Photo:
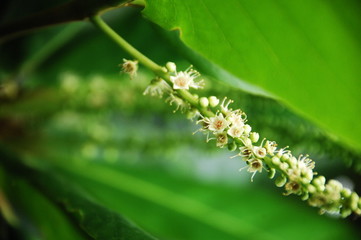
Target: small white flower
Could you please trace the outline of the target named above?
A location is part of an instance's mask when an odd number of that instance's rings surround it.
[[[253,152],[257,158],[264,158],[266,156],[267,152],[265,148],[261,147],[259,147],[255,146],[254,148],[253,146]]]
[[[277,146],[276,142],[272,141],[269,141],[267,140],[264,146],[266,149],[268,154],[272,155],[272,157],[274,153],[277,148]]]
[[[201,75],[196,71],[191,68],[192,66],[187,69],[187,70],[183,72],[183,71],[178,72],[175,76],[170,76],[170,79],[173,84],[173,89],[184,89],[188,90],[189,88],[193,88],[198,89],[203,87],[204,85],[204,81],[202,80],[198,82],[195,82],[194,79]]]
[[[288,192],[284,194],[286,195],[289,195],[293,193],[294,194],[300,194],[302,190],[301,186],[298,182],[294,181],[289,181],[291,182],[287,182],[285,186],[285,190]]]
[[[153,79],[150,85],[149,84],[143,93],[143,95],[157,96],[160,98],[162,98],[163,94],[172,92],[172,88],[162,79]]]
[[[242,115],[242,112],[238,111],[235,111],[231,112],[227,118],[232,124],[232,126],[234,126],[243,127],[244,125],[244,115]]]
[[[223,132],[225,128],[227,128],[229,126],[229,122],[225,119],[221,113],[213,117],[209,118],[209,122],[208,129],[213,132],[216,133]]]
[[[125,59],[123,59],[123,64],[119,64],[121,67],[122,65],[122,71],[125,73],[129,74],[131,79],[133,79],[136,75],[138,68],[138,61],[133,61]]]
[[[228,142],[228,138],[226,133],[220,133],[216,135],[216,138],[217,142],[216,146],[219,147],[223,148]]]
[[[247,171],[252,172],[262,172],[262,170],[263,164],[261,160],[257,159],[252,159],[254,160],[250,160],[249,163],[249,167]]]
[[[263,164],[263,162],[261,160],[257,159],[251,159],[247,161],[248,166],[244,167],[239,170],[240,171],[245,168],[248,167],[248,170],[246,171],[253,173],[251,177],[251,181],[253,182],[253,178],[257,172],[262,172]]]
[[[276,155],[280,158],[285,154],[291,154],[291,151],[289,150],[285,150],[289,147],[288,146],[284,148],[278,150]]]
[[[228,134],[229,135],[234,138],[238,138],[241,137],[242,134],[244,130],[242,127],[235,125],[234,125],[230,128],[229,128],[227,132]]]
[[[300,169],[307,168],[312,170],[313,168],[314,170],[315,164],[313,160],[312,162],[312,160],[308,158],[308,155],[304,156],[301,154],[298,159],[298,160],[297,164]]]

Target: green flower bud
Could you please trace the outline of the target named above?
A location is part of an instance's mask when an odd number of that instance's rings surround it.
[[[309,199],[309,195],[306,191],[301,197],[302,198],[300,199],[304,201]]]
[[[247,124],[243,126],[244,130],[244,133],[248,135],[251,131],[251,129],[252,129],[250,125]]]
[[[268,173],[268,177],[271,179],[273,179],[275,175],[276,171],[274,168],[270,168],[272,169],[269,169]]]
[[[274,165],[278,165],[277,166],[281,163],[279,158],[275,156],[272,158],[272,162]]]
[[[350,207],[354,212],[358,207],[358,205],[359,197],[354,191],[351,195],[350,200]]]
[[[201,97],[199,100],[199,102],[201,106],[201,107],[206,108],[208,107],[209,103],[208,98],[204,97]]]
[[[350,197],[352,193],[350,189],[346,188],[343,188],[341,191],[342,196],[346,198],[349,198]]]
[[[234,141],[228,144],[228,150],[231,151],[235,151],[237,149],[237,145]]]
[[[284,162],[280,164],[280,168],[284,171],[286,171],[289,167],[289,165],[285,162]]]
[[[275,185],[278,187],[282,187],[286,184],[287,180],[287,178],[285,176],[281,175],[282,176],[278,176],[275,181]]]
[[[167,62],[166,65],[167,70],[170,72],[176,72],[176,64],[172,62]]]
[[[315,193],[316,191],[316,187],[310,184],[307,186],[307,189],[310,194],[311,193]]]
[[[214,96],[210,96],[209,99],[209,103],[211,107],[216,107],[219,103],[219,99],[218,98]]]
[[[259,139],[259,134],[256,132],[251,132],[250,134],[250,138],[252,142],[256,143]]]
[[[352,212],[352,210],[348,208],[343,207],[341,210],[341,216],[344,218],[348,217]]]

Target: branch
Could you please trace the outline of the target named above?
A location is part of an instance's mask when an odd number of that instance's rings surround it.
[[[68,22],[79,21],[84,20],[89,17],[100,13],[101,12],[105,11],[122,6],[130,5],[131,0],[73,0],[50,9],[45,10],[23,18],[14,21],[0,26],[0,43],[4,42],[35,30],[51,26]]]

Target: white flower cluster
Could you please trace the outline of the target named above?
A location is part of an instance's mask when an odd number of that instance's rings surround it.
[[[233,157],[240,157],[247,163],[248,172],[252,173],[251,182],[256,173],[265,169],[272,180],[278,171],[278,176],[275,181],[276,186],[285,188],[285,195],[293,194],[300,195],[303,200],[307,200],[310,205],[321,209],[320,213],[329,212],[341,213],[344,218],[353,213],[361,216],[361,200],[357,194],[348,189],[343,187],[341,183],[335,180],[330,180],[326,185],[326,181],[323,176],[313,177],[317,174],[313,171],[315,164],[308,156],[301,155],[298,157],[293,156],[288,147],[279,149],[276,142],[263,139],[260,144],[257,144],[260,138],[258,132],[252,132],[252,128],[247,122],[246,114],[240,109],[234,110],[229,107],[233,101],[226,98],[221,102],[217,97],[213,96],[207,98],[190,95],[194,97],[192,104],[177,91],[182,90],[187,90],[191,88],[198,89],[204,86],[203,80],[197,82],[193,81],[201,74],[189,67],[186,71],[177,72],[176,67],[174,63],[167,63],[166,68],[169,74],[169,79],[165,80],[158,78],[152,81],[151,85],[143,93],[161,97],[165,94],[169,95],[166,101],[171,104],[175,103],[177,106],[176,110],[180,109],[189,115],[201,117],[197,122],[203,126],[198,130],[207,133],[207,141],[216,140],[216,146],[222,148],[227,146],[229,150],[234,151],[238,149],[239,153]]]

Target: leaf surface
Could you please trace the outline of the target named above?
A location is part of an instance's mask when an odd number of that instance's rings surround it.
[[[289,1],[283,0],[261,1],[230,0],[226,3],[215,0],[194,0],[190,1],[160,0],[148,0],[143,14],[150,20],[169,30],[179,29],[181,37],[185,44],[210,61],[224,69],[238,78],[257,86],[282,100],[292,108],[310,119],[356,148],[361,149],[361,128],[357,126],[361,115],[361,97],[359,93],[361,89],[361,60],[360,27],[356,24],[361,22],[361,17],[358,13],[360,9],[360,3],[356,1],[348,1],[347,5],[339,1]]]

